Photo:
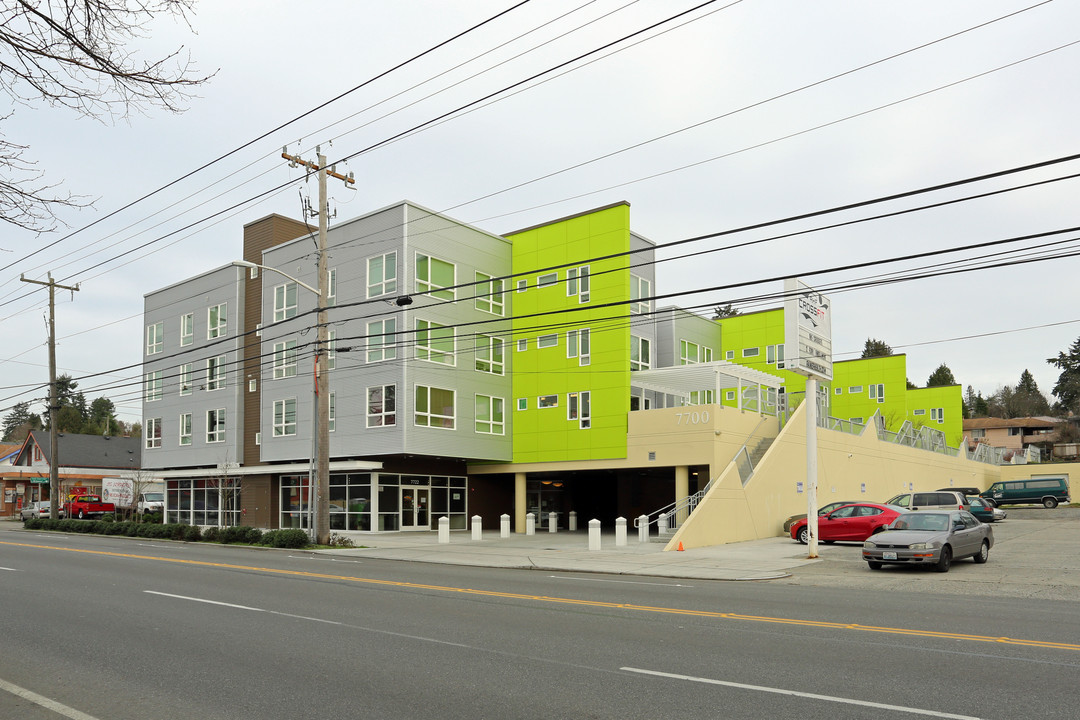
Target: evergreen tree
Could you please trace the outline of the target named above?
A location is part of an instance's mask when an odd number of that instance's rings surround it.
[[[2,425],[3,431],[2,441],[11,443],[24,441],[29,431],[41,429],[41,420],[37,414],[30,412],[30,404],[27,400],[16,404],[8,414],[4,417]]]
[[[894,354],[892,348],[883,341],[871,338],[868,338],[865,344],[861,359],[890,356]]]
[[[956,385],[956,381],[950,369],[943,363],[930,375],[926,383],[926,387],[936,387]]]
[[[1068,353],[1061,352],[1056,358],[1048,358],[1047,362],[1062,370],[1052,391],[1053,395],[1058,398],[1058,407],[1065,412],[1077,412],[1080,408],[1080,338],[1070,346]]]

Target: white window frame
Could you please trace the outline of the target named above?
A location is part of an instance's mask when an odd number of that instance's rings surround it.
[[[297,401],[295,397],[275,400],[273,406],[273,424],[272,437],[280,437],[295,436],[297,433]],[[291,411],[291,423],[289,419],[290,410]]]
[[[179,393],[182,396],[191,395],[193,391],[192,385],[193,363],[185,363],[180,366],[178,371],[180,388]]]
[[[863,390],[863,385],[857,385],[855,386],[849,386],[848,391],[849,394],[860,394]]]
[[[367,428],[396,426],[397,405],[396,400],[396,384],[370,386],[366,388],[365,396],[367,401],[366,408],[366,424]],[[377,390],[380,394],[377,412],[373,412],[372,392]],[[392,395],[391,401],[392,407],[387,410],[387,395]]]
[[[588,328],[580,328],[578,335],[578,354],[579,366],[588,366],[591,362],[591,330]]]
[[[385,318],[384,320],[372,321],[367,324],[367,338],[368,342],[366,354],[366,362],[373,363],[396,359],[396,318]]]
[[[522,352],[527,351],[528,347],[528,338],[520,338],[517,342],[517,351]]]
[[[221,443],[225,442],[226,427],[226,408],[207,409],[206,418],[206,443]]]
[[[495,375],[504,375],[505,369],[505,343],[502,337],[481,334],[477,336],[474,365],[476,371],[488,373]]]
[[[505,398],[476,394],[474,404],[474,430],[477,434],[498,435],[505,435]],[[481,409],[487,412],[487,420],[481,419]],[[496,420],[496,413],[501,420]]]
[[[550,394],[548,395],[542,395],[537,397],[537,405],[538,409],[545,409],[558,407],[558,394]]]
[[[327,370],[332,370],[336,368],[336,330],[328,330],[327,349]]]
[[[275,343],[273,347],[273,371],[272,375],[274,379],[280,379],[296,377],[298,365],[297,361],[296,340],[287,340],[281,342]]]
[[[227,336],[227,320],[228,314],[227,307],[227,303],[221,303],[219,304],[210,306],[207,311],[207,339],[215,339]]]
[[[456,390],[423,385],[414,385],[414,425],[424,427],[442,430],[456,430]],[[446,393],[450,393],[452,414],[437,413],[433,411],[431,400],[431,390],[438,390]],[[421,410],[421,396],[425,398],[423,403],[428,408],[424,411]],[[433,420],[449,421],[441,424],[433,424]],[[424,418],[424,422],[420,422],[420,418]]]
[[[537,277],[536,288],[543,288],[552,286],[558,283],[558,272],[552,272],[550,273],[545,273]]]
[[[698,364],[700,361],[700,354],[701,346],[691,341],[680,339],[680,365],[687,365]],[[690,352],[691,348],[693,351],[692,357]]]
[[[725,360],[730,361],[734,360],[734,352],[733,350],[730,350],[726,351]]]
[[[457,268],[455,263],[425,253],[417,252],[415,256],[415,292],[426,294],[433,298],[449,301],[456,300],[456,291],[450,288],[457,285]],[[432,278],[433,263],[441,263],[450,267],[452,275],[450,285],[436,284]],[[421,277],[421,258],[426,259],[426,277]]]
[[[337,268],[328,269],[326,307],[336,306],[337,288]]]
[[[517,411],[523,411],[528,409],[528,402],[527,398],[523,397],[517,399]]]
[[[505,313],[505,280],[477,271],[475,275],[476,282],[474,286],[475,298],[474,303],[477,310],[503,317]]]
[[[631,335],[630,360],[631,371],[650,369],[651,365],[651,344],[648,338]]]
[[[875,399],[879,403],[884,403],[884,385],[879,383],[880,384],[869,384],[869,395],[870,399]]]
[[[146,418],[144,424],[144,445],[146,449],[156,449],[162,447],[162,418]]]
[[[144,401],[149,402],[160,401],[163,397],[163,371],[157,370],[145,373],[144,384]]]
[[[558,335],[556,332],[551,334],[539,335],[537,338],[537,345],[538,349],[554,347],[558,346]]]
[[[743,348],[741,354],[743,358],[747,358],[756,357],[760,356],[760,347],[746,347],[748,348]]]
[[[417,359],[448,366],[456,366],[456,333],[454,328],[428,320],[416,318],[415,355]],[[436,346],[435,341],[444,341],[449,339],[450,349],[447,350]],[[436,335],[438,330],[446,330],[450,333],[448,337],[444,334]]]
[[[387,253],[367,258],[367,272],[366,279],[367,289],[367,297],[370,298],[397,292],[397,265],[396,250]],[[373,283],[373,261],[381,260],[380,277]],[[387,273],[387,266],[392,266],[392,275]]]
[[[328,402],[329,420],[329,432],[335,432],[336,428],[336,392],[331,391],[329,394]]]
[[[217,391],[225,388],[227,379],[227,371],[226,367],[227,355],[220,355],[206,360],[207,368],[207,372],[206,391]]]
[[[702,356],[703,362],[708,363],[713,362],[713,348],[706,346],[702,346]]]
[[[580,429],[589,429],[591,426],[591,391],[567,392],[567,421],[577,421]]]
[[[163,352],[164,348],[164,321],[146,325],[146,355],[153,355]]]
[[[187,313],[180,316],[180,346],[186,346],[193,343],[194,333],[194,313]]]
[[[290,281],[285,283],[275,286],[273,292],[273,316],[274,322],[280,322],[295,317],[298,310],[299,285],[295,282]]]
[[[528,283],[527,279],[519,279],[516,283],[516,292],[521,293],[525,293],[528,287]]]
[[[192,413],[184,413],[179,416],[179,446],[190,446],[192,443]]]
[[[925,416],[927,410],[923,409],[916,409],[913,411],[913,415],[918,416]],[[972,437],[975,437],[974,433]]]
[[[651,312],[651,281],[643,277],[631,273],[630,278],[631,285],[630,304],[630,314],[642,314]]]
[[[586,265],[568,269],[566,284],[568,298],[577,294],[579,303],[584,303],[589,302],[590,296],[590,266]]]

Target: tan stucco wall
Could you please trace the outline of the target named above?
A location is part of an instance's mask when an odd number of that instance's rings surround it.
[[[1044,475],[1063,475],[1068,478],[1070,493],[1075,501],[1080,502],[1077,495],[1077,491],[1073,485],[1072,478],[1080,478],[1080,463],[1034,463],[1018,465],[1006,465],[1001,467],[1001,480],[1029,479],[1033,476]]]
[[[666,549],[675,549],[681,541],[685,549],[781,535],[783,518],[807,511],[806,494],[797,492],[797,483],[806,479],[806,437],[803,410],[800,406],[759,465],[745,489],[734,464],[723,470],[719,481],[673,538]],[[929,491],[947,487],[987,487],[1001,476],[1001,468],[968,460],[879,441],[871,428],[859,436],[818,428],[818,506],[837,500],[859,500],[882,502],[902,491]]]

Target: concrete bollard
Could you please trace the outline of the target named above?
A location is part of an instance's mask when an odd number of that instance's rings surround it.
[[[638,524],[638,538],[639,542],[649,542],[649,523],[647,515],[644,514],[639,516],[637,520]]]
[[[601,550],[601,522],[597,519],[593,519],[588,522],[589,547],[589,551],[594,552]]]
[[[471,519],[472,540],[482,540],[482,518],[478,515],[474,515]]]
[[[658,518],[658,534],[662,537],[667,534],[668,528],[668,513],[661,513]]]
[[[615,521],[615,545],[618,547],[623,547],[627,545],[627,523],[626,518],[618,517]]]
[[[577,531],[577,515],[576,511],[570,511],[568,517],[568,530],[572,532]]]
[[[548,512],[548,529],[549,533],[553,533],[557,532],[557,514],[554,512]]]
[[[531,536],[535,534],[535,515],[532,513],[526,513],[526,535]]]
[[[448,544],[450,541],[450,520],[448,516],[441,516],[438,521],[438,543],[443,544]]]
[[[507,513],[500,516],[500,537],[505,539],[510,537],[510,517]]]

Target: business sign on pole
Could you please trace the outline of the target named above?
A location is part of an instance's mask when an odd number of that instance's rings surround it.
[[[785,282],[785,355],[786,369],[802,375],[811,376],[824,381],[832,381],[831,301],[825,296],[794,278],[787,278]]]

